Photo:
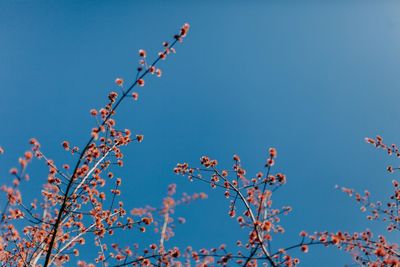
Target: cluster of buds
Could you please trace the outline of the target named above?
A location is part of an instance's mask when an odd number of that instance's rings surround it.
[[[144,87],[146,75],[151,74],[161,77],[162,72],[157,63],[172,52],[176,52],[174,46],[186,36],[190,25],[185,24],[171,42],[164,42],[162,50],[152,63],[147,62],[147,53],[142,48],[139,52],[139,67],[134,82],[128,87],[123,78],[116,78],[115,83],[123,93],[112,91],[108,94],[108,102],[102,108],[90,110],[90,114],[96,119],[97,125],[92,128],[89,139],[82,148],[74,147],[66,140],[61,143],[62,148],[76,158],[76,162],[69,164],[65,163],[58,167],[54,161],[46,157],[36,139],[30,139],[31,150],[26,152],[19,159],[20,168],[11,168],[10,173],[15,178],[11,186],[2,185],[1,189],[5,194],[7,202],[1,215],[0,230],[0,259],[6,266],[33,266],[40,265],[45,267],[67,265],[73,256],[79,256],[79,245],[84,245],[88,235],[93,234],[100,251],[95,261],[107,265],[106,261],[119,261],[134,257],[139,258],[138,253],[133,253],[134,249],[123,249],[113,245],[115,252],[108,252],[104,237],[112,235],[115,231],[137,228],[142,232],[153,222],[152,211],[148,210],[136,221],[127,215],[122,202],[117,200],[122,193],[122,178],[114,178],[111,166],[124,166],[122,147],[134,141],[143,142],[143,134],[132,134],[129,129],[121,130],[116,127],[115,114],[122,101],[129,96],[138,101],[139,94],[133,91],[133,87]],[[28,164],[33,158],[44,159],[49,171],[41,192],[41,200],[35,200],[30,203],[24,203],[19,187],[21,180],[29,177],[25,172]],[[178,203],[187,203],[193,200],[206,198],[204,193],[192,195],[185,195],[181,200],[171,201],[172,195],[167,202],[170,211]],[[138,263],[142,262],[145,266],[150,265],[150,259],[140,259]],[[26,228],[23,223],[16,223],[17,218],[27,220]],[[81,259],[78,266],[92,266]],[[175,258],[179,256],[176,250],[170,253]],[[166,230],[166,235],[172,236],[171,230]],[[0,147],[0,154],[4,154],[4,149]]]

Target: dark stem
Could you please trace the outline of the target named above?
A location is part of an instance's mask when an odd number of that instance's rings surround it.
[[[47,249],[45,261],[43,266],[48,267],[53,248],[60,222],[62,221],[62,216],[66,208],[69,197],[70,190],[71,190],[76,173],[79,167],[82,162],[84,156],[90,145],[93,141],[94,137],[92,136],[87,143],[82,151],[78,160],[75,166],[74,171],[69,182],[65,193],[64,198],[55,223],[53,228],[48,235],[51,235],[51,240]],[[98,128],[100,130],[101,127],[105,125],[109,118],[113,115],[115,111],[121,103],[138,83],[138,81],[146,76],[149,72],[151,66],[155,66],[161,59],[160,55],[141,76],[137,79],[135,81],[128,89],[116,103],[112,109],[102,123]],[[180,37],[175,38],[174,42],[168,47],[171,48],[175,45]],[[163,53],[164,57],[167,53],[166,49]]]

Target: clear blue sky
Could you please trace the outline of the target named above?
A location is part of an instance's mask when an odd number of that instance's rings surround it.
[[[0,160],[2,181],[6,180],[8,168],[13,166],[21,152],[28,148],[27,139],[37,137],[50,158],[61,159],[67,158],[60,147],[61,140],[68,139],[74,144],[83,145],[94,123],[87,110],[103,105],[116,77],[133,80],[137,61],[137,50],[142,47],[154,56],[164,40],[168,39],[183,23],[188,22],[193,26],[183,46],[177,46],[178,53],[162,64],[163,78],[148,80],[138,103],[123,106],[119,113],[120,125],[145,134],[145,142],[126,148],[126,167],[118,172],[124,179],[126,205],[132,207],[159,203],[169,183],[177,183],[179,192],[206,191],[210,196],[208,200],[178,210],[178,214],[185,215],[188,223],[177,228],[177,236],[168,244],[183,246],[191,244],[198,248],[215,246],[221,243],[234,244],[238,228],[236,222],[227,217],[228,203],[221,192],[210,190],[207,185],[189,182],[171,173],[175,163],[184,161],[197,164],[201,155],[208,155],[230,165],[232,154],[239,153],[250,174],[261,170],[269,147],[274,145],[278,150],[277,170],[287,173],[289,184],[275,195],[275,205],[292,205],[295,211],[282,221],[287,231],[281,242],[289,244],[301,230],[336,230],[361,231],[368,227],[382,231],[384,225],[368,223],[353,201],[334,189],[335,183],[362,190],[369,188],[379,199],[388,194],[392,177],[384,171],[391,161],[385,154],[364,143],[364,137],[382,134],[388,142],[399,143],[400,51],[400,3],[392,1],[238,1],[147,1],[143,4],[138,1],[0,1],[0,144],[8,151]],[[342,266],[352,260],[335,250],[321,248],[302,257],[303,266]],[[33,164],[31,186],[42,184],[46,176],[38,171],[40,164]],[[140,235],[134,234],[123,238],[133,244]]]

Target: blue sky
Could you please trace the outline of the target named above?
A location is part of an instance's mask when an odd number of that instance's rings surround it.
[[[187,21],[191,24],[190,34],[183,44],[177,47],[178,53],[162,64],[163,78],[147,80],[138,103],[123,105],[118,115],[120,125],[145,135],[144,143],[126,148],[126,167],[118,171],[124,179],[126,205],[131,207],[159,203],[169,183],[176,183],[180,192],[206,191],[210,199],[179,210],[187,219],[187,224],[180,226],[170,245],[209,247],[223,243],[234,244],[238,227],[227,215],[228,203],[221,192],[213,191],[204,184],[191,183],[173,174],[172,169],[178,161],[198,164],[200,156],[207,155],[228,166],[234,153],[239,154],[248,171],[253,174],[262,169],[269,147],[275,146],[279,153],[276,170],[288,174],[288,185],[274,196],[276,205],[292,205],[295,211],[282,221],[287,231],[281,243],[290,243],[300,230],[338,230],[359,231],[370,228],[382,231],[384,225],[367,222],[355,203],[333,188],[337,184],[362,190],[369,188],[379,199],[389,194],[392,177],[385,172],[386,164],[397,162],[364,143],[364,137],[380,134],[390,143],[400,143],[398,117],[400,53],[400,4],[393,1],[224,1],[216,3],[211,1],[62,1],[1,1],[0,6],[0,124],[0,143],[8,152],[0,159],[2,180],[6,180],[9,167],[14,166],[19,155],[28,148],[27,142],[31,136],[38,138],[49,157],[60,160],[68,159],[60,146],[61,141],[68,138],[73,144],[83,145],[94,122],[87,111],[105,104],[107,92],[115,90],[114,81],[117,76],[130,81],[134,79],[138,49],[145,48],[150,57],[159,51],[162,41],[167,40]],[[342,266],[352,260],[339,252],[323,248],[302,258],[303,266]],[[40,164],[33,164],[31,186],[40,185],[46,176],[40,172]],[[128,238],[140,238],[137,234]]]

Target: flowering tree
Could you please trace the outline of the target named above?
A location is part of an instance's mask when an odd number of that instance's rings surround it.
[[[123,167],[123,147],[133,142],[141,142],[144,135],[132,133],[129,129],[121,130],[117,128],[114,116],[123,100],[137,101],[140,95],[132,89],[144,86],[146,77],[153,74],[159,77],[162,73],[158,66],[159,62],[175,52],[175,45],[186,37],[190,25],[185,24],[171,42],[163,42],[163,49],[151,64],[144,49],[139,51],[139,66],[133,83],[126,88],[123,78],[117,78],[115,82],[119,92],[109,92],[108,102],[103,108],[90,110],[90,114],[96,119],[97,124],[92,130],[87,144],[80,148],[64,141],[61,146],[76,161],[73,165],[57,163],[45,155],[39,142],[33,137],[30,141],[31,148],[19,160],[19,167],[9,170],[13,178],[11,185],[3,184],[1,188],[5,195],[0,218],[0,259],[3,266],[60,266],[69,264],[73,256],[77,258],[78,266],[189,266],[193,265],[200,266],[294,266],[300,264],[299,253],[307,253],[312,245],[334,246],[351,253],[356,263],[369,266],[400,266],[400,252],[397,244],[391,244],[381,235],[376,239],[370,231],[352,234],[344,232],[317,232],[310,234],[304,231],[300,232],[298,240],[282,248],[275,247],[272,242],[285,232],[279,218],[291,212],[290,206],[275,207],[272,200],[273,194],[286,183],[286,176],[273,170],[277,156],[276,148],[269,148],[264,170],[249,177],[238,155],[233,155],[233,167],[220,169],[217,161],[203,155],[197,168],[185,163],[178,164],[174,170],[176,174],[209,184],[213,189],[221,189],[229,202],[228,213],[248,235],[247,239],[238,241],[232,250],[223,244],[216,248],[203,249],[168,247],[166,241],[173,237],[175,224],[185,222],[184,218],[175,218],[175,207],[208,197],[205,193],[186,194],[176,197],[176,185],[170,185],[166,196],[158,208],[150,206],[131,209],[129,213],[119,199],[123,179],[114,177],[112,167]],[[400,192],[398,181],[393,181],[395,191],[387,205],[370,202],[369,193],[355,194],[356,200],[363,205],[362,210],[371,209],[370,220],[381,219],[388,223],[388,231],[398,231],[400,222],[399,210]],[[27,167],[33,159],[43,160],[48,169],[48,176],[38,199],[24,200],[19,185],[28,180]],[[111,241],[114,231],[135,231],[144,232],[152,226],[158,241],[129,247]],[[95,259],[87,259],[79,254],[88,239],[94,243],[98,251]],[[382,138],[366,140],[392,154],[400,155],[396,146],[389,147],[383,144]],[[345,188],[341,189],[352,196],[355,191]],[[397,168],[389,167],[388,171],[393,172]],[[0,147],[0,154],[5,152]]]
[[[71,254],[79,256],[79,245],[83,245],[89,234],[93,234],[96,244],[99,248],[99,256],[94,260],[105,265],[111,264],[112,260],[128,262],[130,256],[142,265],[146,265],[146,256],[139,256],[130,248],[122,249],[115,245],[111,246],[114,251],[108,252],[109,248],[102,241],[106,235],[112,235],[114,231],[138,228],[144,233],[146,225],[153,223],[153,213],[157,213],[168,223],[170,214],[176,205],[189,202],[194,199],[205,198],[205,194],[186,195],[177,200],[172,199],[175,192],[174,186],[170,187],[168,196],[164,201],[161,209],[147,208],[133,210],[130,217],[118,197],[121,193],[122,178],[114,178],[111,167],[123,167],[123,159],[122,147],[132,142],[142,142],[143,135],[131,133],[129,129],[121,130],[117,128],[114,116],[121,103],[125,100],[136,101],[140,95],[132,89],[145,85],[145,77],[152,74],[160,77],[162,73],[158,66],[159,62],[175,52],[175,45],[186,37],[190,26],[186,23],[175,36],[172,42],[163,42],[163,49],[153,62],[148,62],[145,50],[139,50],[140,61],[135,80],[127,89],[122,78],[118,78],[114,81],[120,89],[121,96],[116,92],[109,92],[108,102],[103,108],[90,110],[90,114],[96,118],[97,125],[92,129],[89,140],[83,148],[73,146],[67,141],[62,142],[62,147],[76,159],[75,165],[64,164],[60,166],[46,156],[37,140],[33,138],[30,140],[31,148],[19,160],[19,168],[11,168],[10,173],[14,178],[11,185],[4,185],[0,188],[6,193],[6,202],[3,206],[0,221],[0,259],[4,266],[38,266],[63,265],[70,260]],[[41,192],[41,200],[23,201],[19,187],[20,183],[28,179],[27,166],[35,158],[43,160],[48,167],[48,177]],[[165,255],[163,243],[170,234],[171,228],[162,224],[160,245],[152,248]],[[80,261],[79,265],[86,266],[85,261]],[[1,154],[5,150],[0,149]]]
[[[400,251],[399,244],[389,242],[386,237],[382,234],[375,236],[369,229],[361,233],[351,235],[347,233],[344,234],[344,239],[348,244],[345,249],[352,252],[354,260],[359,264],[376,267],[381,266],[400,266]],[[353,189],[342,187],[341,190],[357,201],[361,206],[361,212],[368,212],[367,220],[378,220],[384,222],[388,233],[400,230],[400,189],[398,180],[392,180],[393,192],[386,202],[371,200],[370,192],[366,190],[364,193],[356,193]],[[390,155],[395,155],[400,158],[400,152],[396,144],[387,145],[384,143],[382,137],[378,135],[375,139],[371,138],[365,138],[366,142],[384,150]],[[388,165],[387,171],[391,173],[398,169]]]
[[[277,152],[275,148],[270,148],[268,157],[265,164],[265,172],[260,172],[248,179],[247,172],[242,166],[239,156],[233,155],[233,166],[229,169],[218,169],[218,160],[213,160],[208,157],[201,157],[201,167],[191,167],[186,163],[180,164],[174,169],[175,173],[186,176],[190,180],[197,180],[207,183],[213,188],[220,188],[224,191],[224,195],[230,200],[229,211],[229,216],[236,219],[241,228],[248,231],[249,235],[247,240],[237,242],[238,250],[234,253],[228,253],[223,246],[222,255],[213,250],[205,254],[209,256],[207,263],[215,262],[222,266],[230,265],[251,266],[265,265],[270,266],[295,266],[300,263],[300,259],[291,255],[297,255],[296,250],[307,254],[310,246],[320,245],[325,246],[332,246],[351,254],[355,263],[361,266],[381,267],[386,266],[400,266],[400,253],[399,244],[391,243],[382,235],[375,236],[370,230],[356,233],[351,233],[340,231],[334,233],[328,232],[315,232],[310,234],[305,231],[299,233],[300,239],[296,242],[285,247],[273,249],[273,240],[284,233],[284,228],[280,224],[279,216],[288,214],[292,209],[286,206],[277,209],[273,207],[272,195],[286,183],[286,176],[281,173],[272,174],[271,169],[275,163]],[[361,209],[364,213],[368,208],[372,214],[366,217],[370,220],[382,220],[388,224],[387,228],[388,232],[400,230],[400,190],[398,181],[393,180],[394,193],[390,196],[390,200],[384,204],[380,201],[372,202],[368,191],[363,195],[354,192],[354,190],[343,187],[340,189],[351,196],[355,195],[356,200],[362,205]],[[376,140],[367,138],[367,142],[384,149],[390,154],[395,154],[400,158],[400,152],[396,145],[387,146],[382,142],[382,138],[378,136]],[[387,171],[392,172],[398,169],[389,166]]]

